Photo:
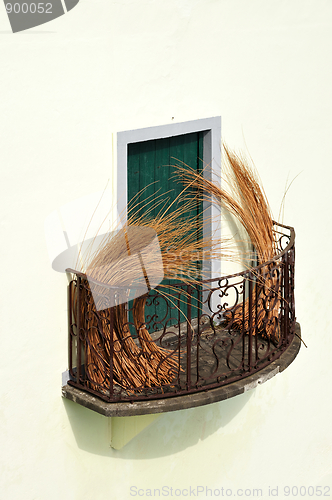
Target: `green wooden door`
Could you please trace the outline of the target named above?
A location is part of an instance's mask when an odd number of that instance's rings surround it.
[[[129,211],[135,205],[134,211],[142,215],[147,210],[144,206],[146,200],[160,200],[160,194],[166,200],[167,206],[171,205],[181,192],[184,186],[174,179],[174,165],[186,164],[200,172],[202,171],[203,145],[203,133],[192,133],[168,138],[133,143],[128,145],[128,187],[127,191]],[[149,300],[146,307],[146,322],[153,318],[149,327],[150,331],[162,329],[160,323],[158,327],[158,322],[169,325],[186,321],[186,309],[185,296],[176,295],[173,290],[162,287],[161,291],[171,296],[167,308],[163,300],[154,301]],[[196,216],[198,220],[195,238],[201,238],[202,202],[197,202],[195,207],[183,217],[191,217]],[[199,306],[197,300],[198,292],[194,292],[192,298],[192,317],[197,317]],[[181,196],[173,205],[170,210],[175,209],[185,202]],[[156,215],[160,209],[160,204],[148,214],[152,216]],[[162,285],[173,285],[172,281],[163,280]],[[154,292],[150,292],[149,297],[152,297]],[[128,321],[132,321],[131,314]]]

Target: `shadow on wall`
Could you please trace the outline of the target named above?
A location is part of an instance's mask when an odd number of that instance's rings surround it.
[[[168,456],[193,446],[212,435],[219,429],[224,427],[239,413],[249,400],[254,391],[249,391],[227,400],[195,408],[166,413],[163,414],[120,450],[115,450],[110,447],[109,422],[108,418],[68,400],[63,400],[67,414],[77,445],[81,449],[93,454],[128,459],[148,459]]]

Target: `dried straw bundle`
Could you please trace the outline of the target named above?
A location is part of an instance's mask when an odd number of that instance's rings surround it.
[[[225,174],[229,180],[224,182],[230,187],[230,193],[221,187],[217,182],[209,180],[186,166],[177,167],[178,172],[186,183],[193,185],[203,192],[203,196],[213,200],[218,206],[224,208],[240,222],[245,229],[255,249],[259,264],[270,261],[276,254],[276,245],[273,230],[273,222],[270,208],[265,194],[253,169],[244,158],[224,147],[226,160],[225,167]],[[227,311],[224,315],[227,321],[227,327],[243,328],[249,333],[249,317],[252,317],[253,333],[260,331],[264,328],[267,336],[278,340],[279,334],[278,320],[280,305],[278,289],[280,285],[278,273],[273,273],[271,264],[260,269],[259,274],[252,275],[255,282],[255,291],[250,311],[248,299],[231,310]]]
[[[156,267],[160,266],[157,253],[151,239],[151,233],[157,235],[161,253],[164,278],[180,280],[185,283],[197,281],[197,262],[204,252],[205,258],[220,258],[219,244],[211,240],[197,240],[197,217],[182,218],[197,200],[191,199],[172,212],[163,209],[154,217],[132,215],[123,228],[115,234],[110,234],[94,254],[87,256],[85,273],[91,278],[107,286],[117,287],[115,298],[114,307],[97,312],[101,305],[90,298],[84,302],[81,313],[87,332],[86,350],[87,360],[87,370],[92,388],[103,390],[107,388],[111,369],[109,360],[112,360],[114,378],[121,386],[129,391],[134,388],[140,389],[144,387],[159,386],[171,383],[180,369],[178,361],[174,359],[174,351],[160,347],[153,341],[145,323],[145,308],[147,293],[136,297],[133,303],[133,316],[140,347],[134,341],[129,330],[127,304],[129,299],[129,291],[133,284],[133,276],[137,276],[141,270],[141,262],[146,263],[146,272],[150,277],[154,275]],[[162,292],[162,285],[158,292],[167,297],[170,290]],[[113,354],[109,351],[113,335]],[[109,328],[113,314],[113,331]],[[187,301],[184,291],[182,301]],[[101,298],[103,294],[102,284],[100,290]],[[137,252],[141,257],[137,260]]]

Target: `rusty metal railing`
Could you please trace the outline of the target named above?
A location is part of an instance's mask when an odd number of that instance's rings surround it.
[[[273,259],[237,274],[190,284],[175,283],[167,296],[161,287],[150,291],[139,303],[131,302],[116,306],[118,295],[124,293],[118,288],[108,287],[108,301],[111,293],[112,307],[97,311],[86,275],[73,270],[68,293],[69,349],[69,384],[91,393],[108,402],[163,398],[209,390],[238,380],[255,373],[274,361],[287,349],[295,333],[294,275],[295,255],[295,233],[293,228],[275,223],[274,229],[278,254]]]

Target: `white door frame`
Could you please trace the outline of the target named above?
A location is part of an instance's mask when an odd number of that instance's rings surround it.
[[[215,175],[218,180],[220,179],[221,165],[221,116],[201,119],[179,123],[173,123],[165,125],[119,132],[117,134],[117,179],[116,183],[117,187],[117,205],[118,213],[126,218],[127,196],[127,166],[128,144],[159,139],[192,133],[205,132],[203,139],[203,159],[204,165],[209,165],[210,168],[204,171],[204,175],[210,178]],[[211,224],[204,224],[205,231],[203,237],[210,237],[213,235],[217,239],[221,237],[220,216],[220,211],[216,205],[206,204],[203,208],[203,217],[211,221]],[[207,261],[203,260],[203,268],[204,276],[213,278],[221,276],[221,267],[219,261]]]

